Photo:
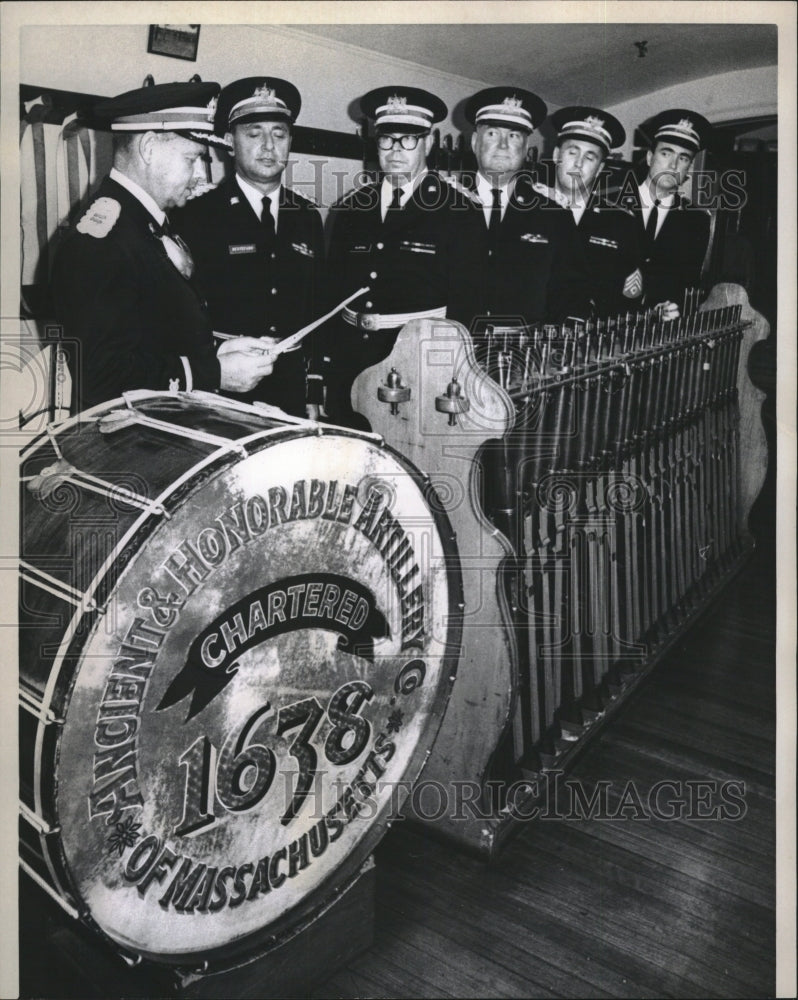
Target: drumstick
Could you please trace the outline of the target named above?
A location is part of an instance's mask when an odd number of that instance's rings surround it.
[[[356,298],[370,290],[370,286],[364,286],[352,294],[327,313],[290,336],[267,349],[263,349],[262,353],[276,356],[298,344],[302,339],[345,307]],[[214,331],[214,337],[218,339],[227,340],[237,339],[238,335],[227,334]]]

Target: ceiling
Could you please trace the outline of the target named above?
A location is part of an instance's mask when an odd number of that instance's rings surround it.
[[[674,84],[727,71],[777,64],[777,29],[776,25],[638,24],[597,24],[449,24],[393,25],[387,24],[301,25],[303,31],[403,59],[455,75],[495,85],[509,84],[530,89],[555,106],[582,103],[607,107]],[[640,58],[636,42],[647,42],[647,54]]]

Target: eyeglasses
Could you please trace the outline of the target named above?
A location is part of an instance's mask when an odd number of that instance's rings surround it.
[[[417,134],[404,134],[399,136],[383,135],[377,136],[377,144],[379,149],[387,151],[392,149],[397,145],[406,150],[412,150],[416,148],[423,135]]]

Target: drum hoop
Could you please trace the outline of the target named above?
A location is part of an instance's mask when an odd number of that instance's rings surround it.
[[[381,435],[357,431],[335,425],[323,425],[297,418],[287,426],[265,429],[236,441],[251,445],[265,439],[289,440],[309,437],[308,430],[313,428],[316,437],[335,436],[367,441],[391,456],[416,484],[438,532],[446,574],[449,599],[447,641],[442,655],[442,677],[430,708],[423,750],[419,742],[411,753],[402,778],[411,783],[418,779],[429,757],[428,751],[437,736],[456,675],[461,648],[464,609],[462,572],[454,533],[443,505],[433,497],[432,503],[427,495],[435,490],[429,476],[421,472],[401,453],[385,442]],[[303,924],[329,901],[327,895],[333,879],[348,886],[365,859],[382,837],[388,820],[384,819],[369,826],[348,856],[305,898],[270,924],[251,932],[239,941],[218,946],[206,952],[211,959],[229,964],[233,956],[255,957],[267,941],[269,950],[297,933]],[[148,521],[151,525],[138,548],[155,528],[156,520],[152,509],[140,512],[96,574],[66,629],[52,664],[42,698],[43,709],[51,705],[55,689],[83,614],[99,615],[102,610],[88,611],[85,602],[94,596],[121,553]],[[54,884],[66,900],[75,899],[82,903],[82,896],[76,890],[59,840],[56,846],[60,859],[60,871],[56,871],[52,849],[43,848],[42,853]],[[163,505],[175,490],[215,463],[235,454],[236,448],[219,448],[205,456],[168,486],[153,502]],[[57,432],[99,416],[118,404],[119,399],[99,405],[57,425]],[[162,966],[185,967],[188,956],[149,953],[142,950],[140,954]],[[37,725],[33,764],[37,775],[41,776],[46,724]],[[82,919],[117,951],[121,946],[102,929],[85,906],[81,908]],[[34,786],[35,814],[44,815],[43,786],[40,776]],[[124,399],[170,398],[173,394],[143,390],[125,395]],[[48,434],[44,431],[26,448],[23,457]],[[202,402],[218,400],[213,394],[203,394]],[[193,400],[197,394],[180,394]]]
[[[119,557],[146,522],[165,510],[165,502],[176,490],[213,463],[237,452],[243,443],[250,444],[260,439],[282,434],[286,428],[266,428],[229,443],[231,447],[220,447],[203,457],[175,480],[155,498],[149,508],[140,512],[99,569],[79,600],[78,605],[64,631],[56,654],[53,659],[41,699],[42,712],[46,713],[53,702],[56,688],[61,678],[65,660],[84,615],[91,614],[94,618],[104,610],[94,601],[94,595]],[[139,399],[176,398],[174,394],[143,390],[124,394],[122,398],[104,402],[54,425],[49,425],[19,454],[22,462],[47,438],[60,457],[60,450],[55,439],[62,431],[90,422],[118,407],[121,401],[129,405]],[[34,743],[32,766],[36,775],[43,775],[44,744],[46,725],[51,724],[40,718]],[[64,897],[71,898],[74,894],[54,867],[51,851],[43,849],[42,854],[54,884]],[[42,823],[45,813],[44,789],[40,779],[34,783],[34,814]],[[203,393],[199,402],[207,406],[218,401],[216,395]],[[183,394],[183,398],[195,401],[194,394]]]

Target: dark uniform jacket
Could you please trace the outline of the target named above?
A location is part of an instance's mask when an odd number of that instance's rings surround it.
[[[455,250],[463,234],[468,208],[465,198],[434,172],[425,173],[402,209],[388,212],[384,223],[381,217],[380,180],[348,193],[330,212],[331,233],[328,260],[328,304],[330,308],[361,287],[370,288],[348,306],[357,313],[402,314],[445,308],[450,301],[452,268],[456,257]],[[388,356],[402,322],[396,328],[370,331],[355,329],[339,317],[327,325],[314,369],[328,380],[328,412],[341,422],[349,422],[348,395],[352,380],[361,371]]]
[[[192,250],[198,277],[206,293],[214,330],[223,333],[255,337],[268,336],[284,339],[317,318],[322,311],[324,253],[322,224],[318,210],[307,199],[281,185],[277,229],[274,238],[267,233],[233,175],[211,191],[187,203],[185,207],[172,213],[172,225]],[[230,394],[240,399],[265,401],[304,416],[305,378],[304,364],[305,352],[311,353],[308,339],[301,350],[279,356],[272,375],[261,380],[250,394]]]
[[[699,287],[702,267],[709,240],[710,216],[706,210],[692,207],[687,200],[677,195],[676,203],[669,208],[653,243],[646,237],[642,209],[635,210],[639,238],[643,251],[643,274],[646,306],[652,306],[668,300],[682,306],[686,287]]]
[[[369,184],[346,195],[330,212],[331,237],[329,255],[330,299],[337,302],[360,287],[369,286],[370,291],[350,304],[354,311],[384,314],[415,312],[447,306],[450,292],[450,267],[457,238],[457,224],[466,212],[466,200],[433,171],[422,176],[402,210],[388,213],[384,224],[381,218],[380,193],[381,181]]]
[[[77,405],[80,410],[117,396],[124,391],[139,389],[167,390],[176,385],[181,391],[187,388],[186,364],[195,389],[214,390],[219,387],[220,369],[211,332],[211,321],[195,279],[186,279],[171,260],[157,234],[159,226],[137,197],[108,177],[102,183],[93,202],[78,224],[67,233],[56,255],[51,281],[56,317],[64,325],[66,337],[78,340],[81,348],[72,363]]]
[[[578,234],[581,245],[584,273],[578,287],[573,289],[570,276],[564,274],[553,293],[566,300],[580,300],[585,292],[592,306],[592,314],[599,318],[640,308],[641,297],[630,298],[623,294],[624,284],[628,276],[638,269],[642,269],[642,252],[639,235],[639,226],[631,210],[606,204],[595,197],[588,204],[577,226],[570,208],[561,209],[569,220],[572,231]]]
[[[462,181],[474,194],[468,204],[471,224],[459,247],[453,275],[453,290],[448,315],[477,333],[488,322],[500,323],[514,320],[521,323],[556,322],[571,314],[582,315],[585,310],[584,293],[579,290],[585,266],[581,262],[581,240],[558,204],[546,196],[541,185],[536,185],[528,175],[519,174],[511,186],[504,215],[495,234],[488,231],[482,204],[476,193],[476,179],[472,176]],[[558,293],[561,287],[569,287],[569,299]]]

